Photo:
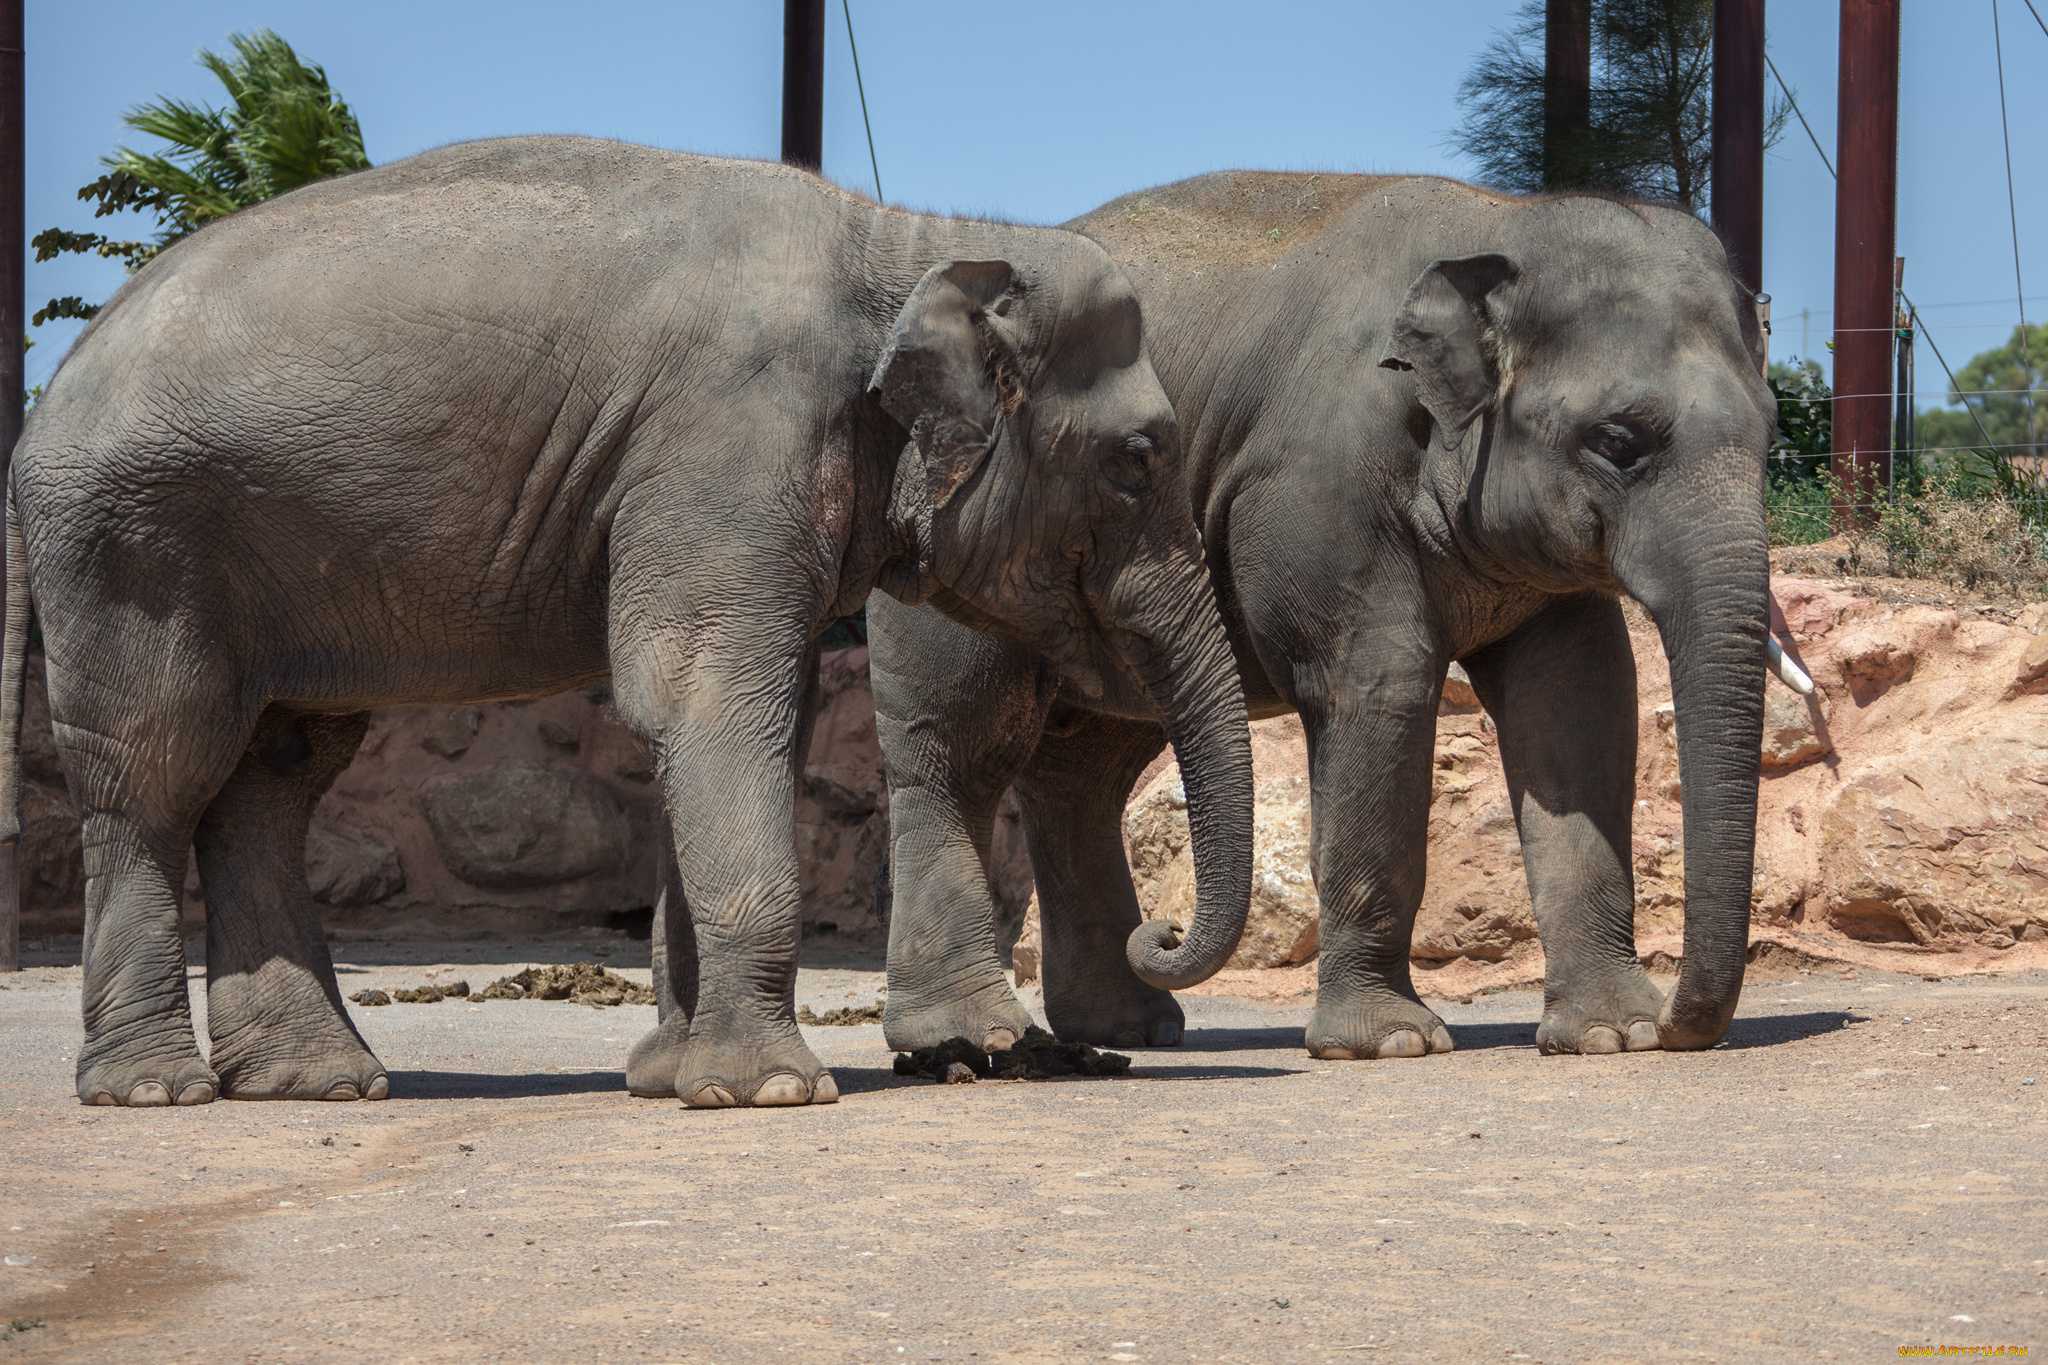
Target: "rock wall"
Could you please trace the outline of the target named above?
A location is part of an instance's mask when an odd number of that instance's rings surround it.
[[[2048,607],[1896,608],[1811,579],[1774,578],[1774,624],[1818,686],[1810,699],[1768,681],[1752,912],[1754,940],[1771,940],[1812,957],[1941,970],[2048,964],[2048,632]],[[1457,991],[1490,981],[1541,979],[1541,953],[1493,728],[1457,669],[1440,706],[1430,809],[1427,883],[1412,954],[1419,984]],[[1308,867],[1306,756],[1297,719],[1255,723],[1255,885],[1251,923],[1230,967],[1234,972],[1299,965],[1315,955],[1312,879]],[[1654,626],[1632,605],[1629,614],[1639,681],[1637,800],[1632,846],[1639,948],[1668,962],[1682,954],[1684,856],[1676,725],[1667,664]],[[1184,796],[1170,763],[1140,787],[1127,812],[1126,834],[1143,913],[1178,919],[1193,906]],[[1015,956],[1024,980],[1036,969],[1035,904]]]
[[[397,708],[376,712],[357,758],[318,806],[308,837],[308,877],[325,926],[335,936],[535,931],[606,922],[651,907],[656,888],[656,840],[666,832],[651,759],[608,709],[609,687],[603,684],[542,700],[471,707]],[[806,932],[878,940],[886,915],[887,792],[875,734],[864,647],[827,654],[820,668],[821,704],[795,810]],[[52,739],[40,659],[31,660],[24,718],[24,929],[31,934],[78,933],[84,894],[79,822]],[[1007,800],[997,824],[996,884],[999,901],[1015,924],[1029,895],[1030,877],[1016,806]],[[203,922],[205,893],[194,870],[187,877],[186,917]]]

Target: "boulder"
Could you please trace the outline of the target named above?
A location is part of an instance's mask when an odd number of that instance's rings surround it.
[[[472,746],[476,739],[482,719],[482,712],[476,707],[462,707],[440,714],[426,723],[420,742],[421,747],[431,754],[450,760],[458,758]]]
[[[1255,782],[1251,905],[1243,937],[1227,965],[1236,969],[1294,965],[1315,957],[1318,947],[1318,903],[1309,865],[1310,845],[1309,784],[1302,775],[1268,777]],[[1170,765],[1143,790],[1126,811],[1126,834],[1140,910],[1144,917],[1190,924],[1195,910],[1196,892],[1185,791],[1176,766]]]
[[[1767,686],[1762,745],[1762,764],[1767,769],[1789,769],[1832,753],[1832,745],[1820,735],[1819,720],[1824,698],[1817,694],[1811,698],[1800,696],[1774,680]]]
[[[2048,940],[2048,746],[2048,722],[2030,716],[2012,729],[1952,738],[1868,763],[1840,789],[1820,821],[1820,863],[1829,925],[1853,939],[1951,947],[1971,938],[1988,943]]]
[[[462,881],[488,889],[522,889],[556,885],[603,873],[627,859],[632,841],[632,826],[623,807],[602,783],[583,771],[518,758],[478,771],[449,775],[425,783],[419,799],[443,862]]]
[[[315,901],[338,908],[353,908],[375,904],[405,889],[406,881],[400,855],[393,845],[379,836],[318,823],[308,830],[306,853],[308,882]]]

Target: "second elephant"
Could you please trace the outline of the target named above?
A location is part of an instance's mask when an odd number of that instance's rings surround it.
[[[1100,240],[1138,283],[1156,363],[1184,427],[1196,520],[1254,717],[1299,712],[1308,738],[1321,982],[1305,1044],[1319,1058],[1402,1057],[1450,1049],[1453,1039],[1411,983],[1409,943],[1423,890],[1435,714],[1447,664],[1461,660],[1496,724],[1548,969],[1538,1043],[1546,1052],[1709,1047],[1723,1036],[1740,996],[1747,937],[1766,635],[1765,455],[1775,424],[1756,314],[1712,232],[1683,210],[1584,194],[1517,198],[1439,179],[1224,173],[1117,200],[1072,225]],[[1115,1046],[1177,1041],[1183,1019],[1163,980],[1124,952],[1139,917],[1119,832],[1131,784],[1163,744],[1163,730],[1135,687],[1084,696],[1060,666],[1025,646],[974,636],[931,612],[876,599],[870,607],[876,697],[896,824],[887,1039],[897,1049],[1021,1028],[1025,1013],[1000,973],[978,861],[995,803],[1014,780],[1025,815],[1043,922],[1046,1017],[1062,1036]],[[1681,746],[1686,883],[1684,968],[1669,1000],[1650,984],[1634,953],[1630,843],[1636,727],[1636,674],[1617,595],[1646,606],[1670,656]]]

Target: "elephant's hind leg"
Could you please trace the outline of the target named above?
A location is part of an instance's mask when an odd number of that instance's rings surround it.
[[[191,1018],[180,908],[193,824],[233,767],[244,724],[223,697],[218,673],[171,647],[156,652],[159,676],[185,682],[183,690],[154,692],[132,684],[122,672],[130,656],[98,659],[51,630],[51,694],[55,736],[82,811],[85,888],[83,1019],[85,1031],[76,1066],[77,1094],[87,1104],[140,1106],[207,1103],[219,1095],[220,1080],[200,1054]],[[82,654],[109,671],[96,674],[69,664]]]
[[[1174,1046],[1182,1040],[1185,1016],[1172,994],[1141,981],[1129,967],[1124,945],[1142,920],[1122,842],[1123,811],[1137,777],[1166,744],[1159,724],[1077,713],[1062,726],[1058,713],[1017,785],[1038,891],[1043,930],[1045,1005],[1048,1021],[1060,1039],[1120,1047]]]
[[[86,1033],[76,1066],[77,1094],[86,1104],[146,1107],[208,1103],[217,1096],[220,1082],[198,1050],[190,1013],[179,907],[187,846],[182,836],[163,835],[129,812],[100,810],[87,813],[83,827],[86,892],[84,951],[84,1010]]]
[[[208,993],[212,1062],[226,1097],[244,1099],[382,1099],[388,1091],[388,1076],[347,1017],[305,876],[305,836],[315,803],[347,765],[366,731],[367,716],[296,715],[273,708],[263,714],[238,765],[199,823],[194,840],[208,907]]]

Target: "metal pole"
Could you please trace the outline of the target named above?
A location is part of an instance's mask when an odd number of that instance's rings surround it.
[[[1713,220],[1727,248],[1735,273],[1752,295],[1761,292],[1765,86],[1764,52],[1765,0],[1714,0],[1711,199]]]
[[[1591,78],[1589,0],[1546,0],[1543,182],[1546,188],[1563,187],[1578,183],[1567,161],[1571,146],[1590,126],[1590,88]]]
[[[25,388],[23,359],[25,272],[24,151],[24,0],[0,0],[0,499],[11,484],[8,477],[12,454],[21,431]],[[20,843],[0,844],[0,971],[20,971]],[[0,571],[0,619],[5,619],[7,591],[20,589],[8,583]]]
[[[1893,304],[1900,0],[1841,0],[1836,224],[1833,473],[1847,491],[1849,504],[1835,508],[1837,523],[1865,515],[1877,489],[1886,486],[1891,443]]]
[[[785,39],[781,147],[781,160],[786,164],[818,172],[822,166],[823,83],[825,31],[825,0],[785,0]]]
[[[1891,466],[1894,481],[1902,467],[1909,471],[1913,470],[1911,359],[1913,333],[1903,300],[1904,257],[1895,257],[1893,274],[1893,329],[1895,346],[1894,373],[1893,452]]]

